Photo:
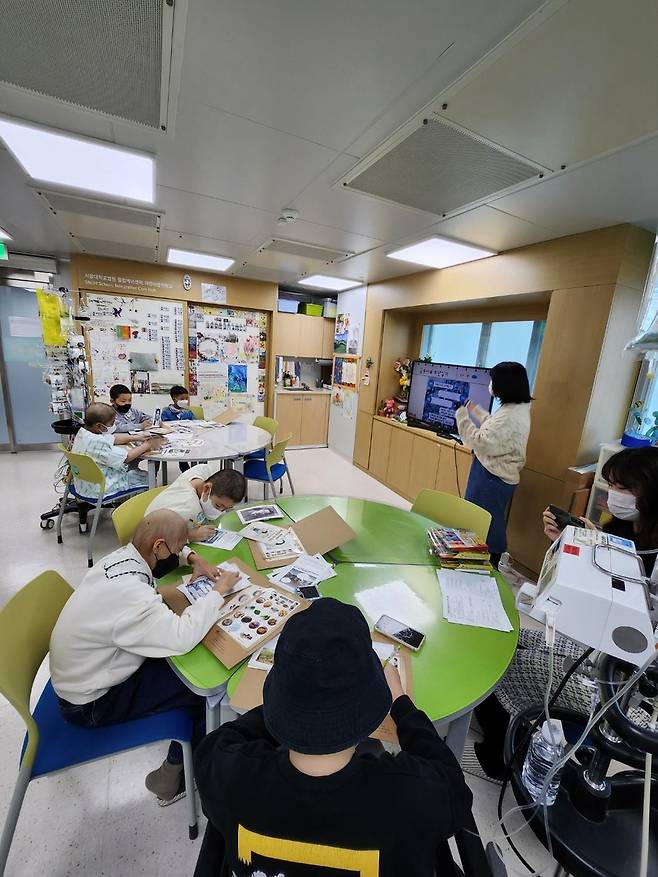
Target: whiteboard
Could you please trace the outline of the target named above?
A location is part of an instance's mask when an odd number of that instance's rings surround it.
[[[185,384],[185,367],[183,313],[183,303],[177,301],[86,293],[86,304],[90,320],[85,329],[90,351],[94,399],[108,401],[110,387],[117,383],[126,384],[134,394],[133,404],[150,414],[158,407],[163,407],[171,402],[169,391],[174,384]]]

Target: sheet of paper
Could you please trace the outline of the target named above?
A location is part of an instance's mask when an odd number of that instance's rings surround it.
[[[226,598],[238,593],[251,585],[249,577],[241,571],[238,566],[227,561],[218,564],[217,569],[239,574],[239,578],[234,587],[223,595]]]
[[[193,582],[183,583],[176,588],[182,592],[191,604],[211,593],[214,589],[214,585],[212,581],[205,577],[200,577]]]
[[[319,555],[311,556],[303,553],[292,563],[276,571],[269,576],[270,580],[291,592],[296,592],[301,586],[316,586],[323,581],[336,575],[332,567]]]
[[[276,646],[280,635],[277,635],[252,655],[248,663],[248,667],[263,670],[268,673],[274,663]]]
[[[240,531],[241,535],[246,538],[263,544],[283,547],[289,535],[289,529],[282,527],[278,527],[265,523],[250,523]]]
[[[263,505],[255,506],[237,511],[237,516],[243,524],[248,524],[254,522],[282,518],[285,516],[280,508],[275,504],[265,504]]]
[[[203,544],[211,545],[216,548],[227,550],[232,550],[243,538],[241,534],[232,531],[216,529],[214,534],[209,538],[205,540]]]
[[[381,616],[385,614],[406,625],[421,631],[427,631],[435,621],[436,617],[435,613],[403,580],[395,580],[357,593],[356,598],[361,607],[371,622],[375,624]]]
[[[436,570],[443,599],[443,615],[446,620],[453,623],[486,628],[508,632],[513,629],[503,606],[496,581],[492,576],[488,578],[459,571]]]

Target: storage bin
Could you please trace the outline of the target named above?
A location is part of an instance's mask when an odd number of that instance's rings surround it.
[[[335,318],[337,313],[337,304],[335,300],[329,299],[324,299],[323,306],[323,316],[326,318]]]
[[[278,311],[284,313],[297,313],[298,306],[298,302],[295,300],[279,298],[278,301]]]
[[[323,316],[323,306],[319,304],[311,303],[300,303],[298,307],[298,313],[313,316]]]

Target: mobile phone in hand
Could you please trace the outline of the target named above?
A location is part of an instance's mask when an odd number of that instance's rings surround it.
[[[375,630],[386,636],[415,651],[419,650],[425,640],[425,635],[409,626],[386,615],[382,615],[375,625]]]
[[[548,511],[552,513],[556,520],[557,526],[562,529],[569,525],[580,528],[585,528],[584,522],[579,518],[572,515],[568,512],[553,505],[549,505]]]

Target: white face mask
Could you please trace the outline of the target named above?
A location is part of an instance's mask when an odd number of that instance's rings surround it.
[[[176,407],[181,408],[187,408],[189,405],[189,400],[185,399],[180,399],[176,404],[175,402]]]
[[[116,424],[114,423],[110,426],[105,425],[104,430],[105,430],[105,434],[114,434],[116,431]]]
[[[614,517],[623,520],[634,521],[639,519],[640,514],[637,508],[635,496],[630,493],[626,493],[609,488],[607,504],[610,512]]]
[[[205,500],[202,495],[200,499],[200,503],[203,513],[207,520],[214,520],[221,516],[224,512],[221,510],[217,509],[210,499],[210,493]]]

